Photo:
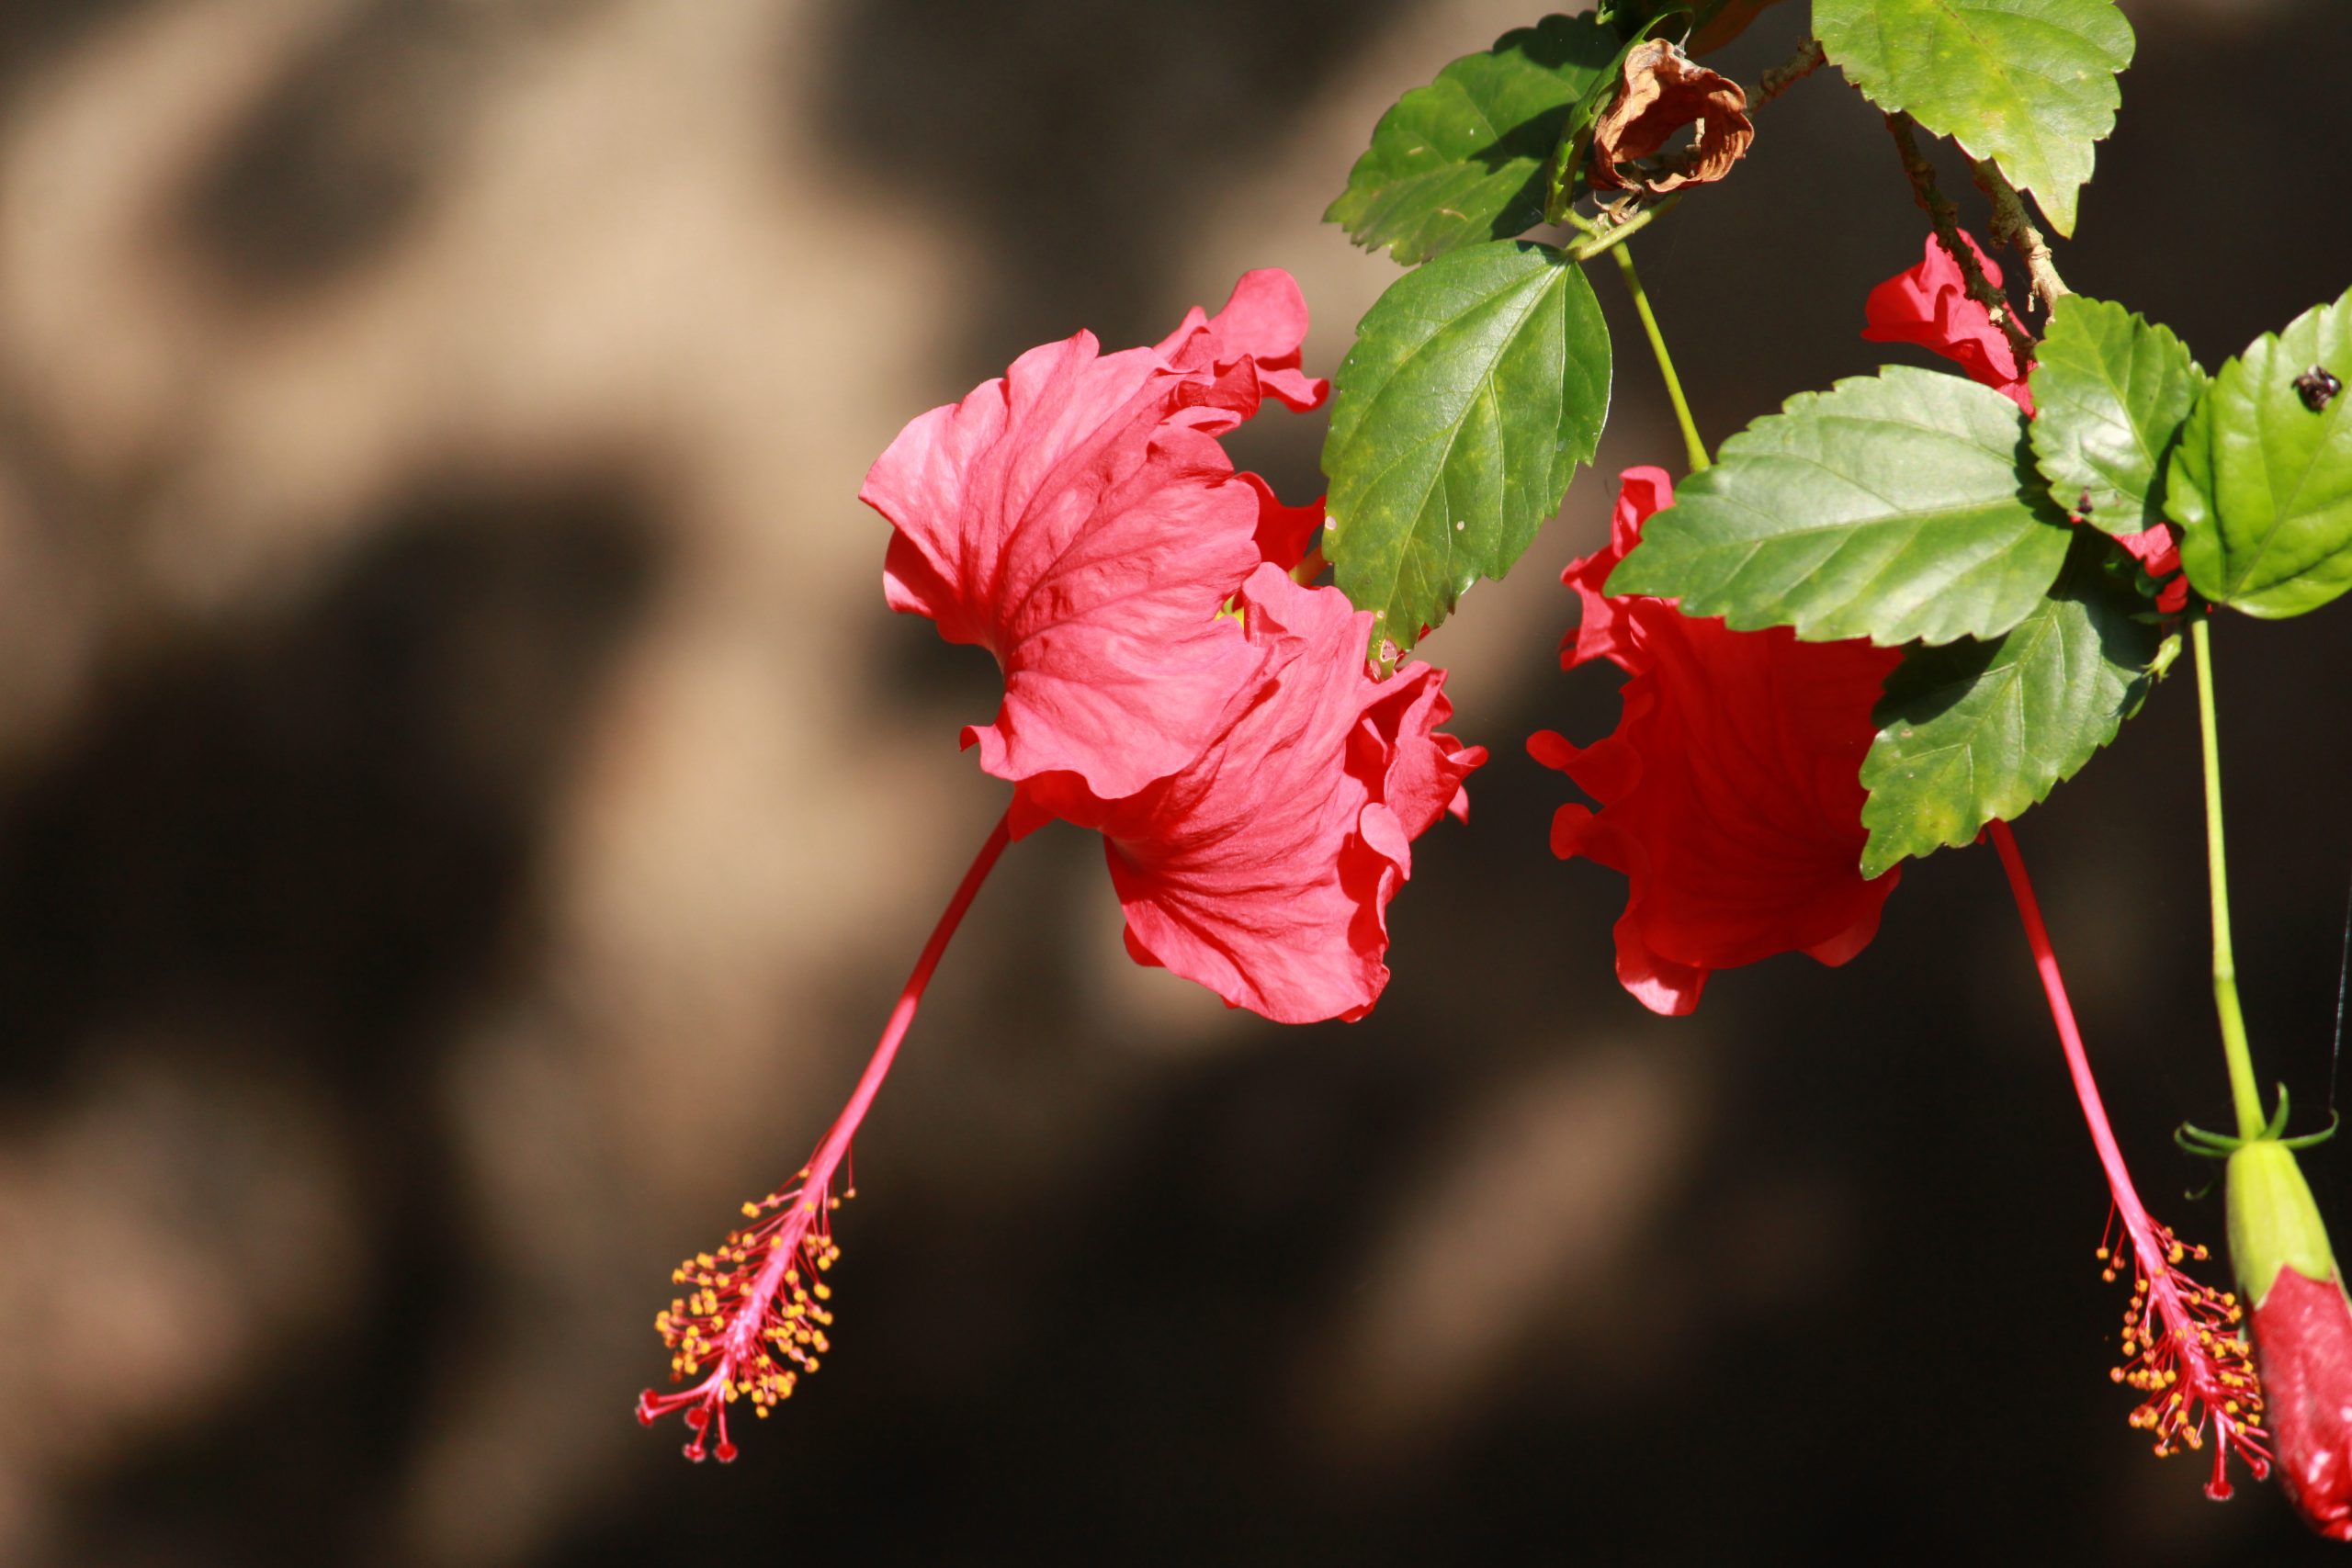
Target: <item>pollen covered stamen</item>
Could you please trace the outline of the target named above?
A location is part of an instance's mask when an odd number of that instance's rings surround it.
[[[2180,1269],[2182,1264],[2207,1260],[2207,1247],[2181,1243],[2168,1228],[2143,1215],[2152,1235],[2137,1246],[2131,1227],[2111,1214],[2108,1237],[2097,1252],[2110,1282],[2129,1272],[2132,1294],[2123,1315],[2120,1342],[2123,1361],[2109,1375],[2143,1396],[2130,1416],[2131,1426],[2154,1435],[2154,1451],[2161,1458],[2213,1442],[2213,1472],[2205,1488],[2209,1496],[2221,1501],[2233,1494],[2225,1465],[2233,1451],[2245,1461],[2256,1481],[2267,1478],[2271,1461],[2263,1427],[2264,1400],[2244,1325],[2245,1310],[2233,1294],[2210,1288]]]
[[[830,1348],[831,1291],[823,1279],[842,1255],[832,1236],[831,1216],[842,1201],[804,1168],[793,1185],[742,1207],[749,1224],[730,1232],[718,1247],[686,1259],[673,1271],[673,1281],[687,1289],[655,1317],[655,1327],[671,1351],[672,1382],[690,1385],[662,1395],[649,1388],[640,1394],[637,1415],[643,1425],[681,1410],[695,1436],[683,1451],[697,1462],[710,1453],[724,1464],[738,1452],[727,1434],[727,1406],[746,1399],[760,1418],[792,1394],[800,1376],[816,1371]]]

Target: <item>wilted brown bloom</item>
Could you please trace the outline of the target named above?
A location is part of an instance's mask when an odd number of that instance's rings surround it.
[[[1692,62],[1674,43],[1654,39],[1636,46],[1626,55],[1617,96],[1594,125],[1589,177],[1596,189],[1642,191],[1657,197],[1688,184],[1711,182],[1724,177],[1754,139],[1744,89],[1725,76]],[[1641,166],[1686,125],[1695,131],[1690,144],[1648,166]]]

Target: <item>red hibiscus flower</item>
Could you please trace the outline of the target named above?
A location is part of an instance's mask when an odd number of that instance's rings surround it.
[[[1183,767],[1215,735],[1230,695],[1261,658],[1216,611],[1263,557],[1258,535],[1291,517],[1261,484],[1238,475],[1216,438],[1252,414],[1267,393],[1299,410],[1319,404],[1329,387],[1297,369],[1307,314],[1294,280],[1272,269],[1245,274],[1216,317],[1195,310],[1160,344],[1103,355],[1090,332],[1025,353],[1004,377],[911,422],[871,468],[860,496],[894,525],[884,583],[892,608],[930,616],[948,640],[986,646],[1003,668],[1006,692],[994,721],[964,731],[986,771],[1016,783],[1045,772],[1075,773],[1102,799],[1125,796]]]
[[[2020,366],[2005,331],[1993,321],[1985,306],[1970,297],[1959,265],[1930,232],[1922,263],[1879,284],[1865,300],[1865,341],[1914,344],[1957,362],[1971,378],[2007,396],[2030,415],[2035,408],[2025,378],[2031,366]],[[1997,288],[2002,285],[2002,271],[1964,231],[1961,237],[1980,262],[1986,280]]]
[[[1899,653],[1860,641],[1803,643],[1787,627],[1737,633],[1718,620],[1684,617],[1670,599],[1605,594],[1608,574],[1638,540],[1642,521],[1671,502],[1670,481],[1660,468],[1638,468],[1623,474],[1610,547],[1570,565],[1563,578],[1583,602],[1583,622],[1563,645],[1564,669],[1602,658],[1626,671],[1623,716],[1613,735],[1583,749],[1549,731],[1530,738],[1535,760],[1562,771],[1602,806],[1563,805],[1553,821],[1552,850],[1563,859],[1584,855],[1627,875],[1628,905],[1615,927],[1618,976],[1628,990],[1656,1012],[1681,1015],[1696,1006],[1709,973],[1793,949],[1830,964],[1843,964],[1871,941],[1900,868],[1865,881],[1857,869],[1864,841],[1859,768],[1876,734],[1871,713]]]
[[[1025,784],[1016,818],[1051,814],[1102,830],[1132,955],[1203,984],[1228,1001],[1284,1023],[1363,1016],[1387,983],[1385,906],[1410,873],[1410,843],[1449,809],[1467,815],[1462,781],[1487,755],[1436,729],[1451,713],[1437,670],[1416,663],[1385,682],[1371,678],[1363,654],[1374,621],[1334,588],[1301,588],[1276,564],[1260,566],[1236,600],[1250,646],[1263,652],[1262,681],[1235,697],[1224,729],[1186,769],[1122,801],[1092,799],[1069,776],[1048,775]]]

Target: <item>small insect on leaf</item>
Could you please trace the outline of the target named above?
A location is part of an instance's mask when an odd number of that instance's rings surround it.
[[[2315,412],[2324,411],[2342,389],[2342,381],[2323,366],[2315,364],[2295,378],[2292,384],[2306,408]]]

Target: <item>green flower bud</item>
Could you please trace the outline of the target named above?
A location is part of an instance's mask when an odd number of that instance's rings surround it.
[[[2324,1282],[2335,1279],[2336,1268],[2325,1228],[2292,1150],[2272,1138],[2245,1143],[2229,1156],[2226,1168],[2228,1232],[2233,1265],[2248,1307],[2259,1309],[2284,1267],[2290,1267],[2308,1279]]]

